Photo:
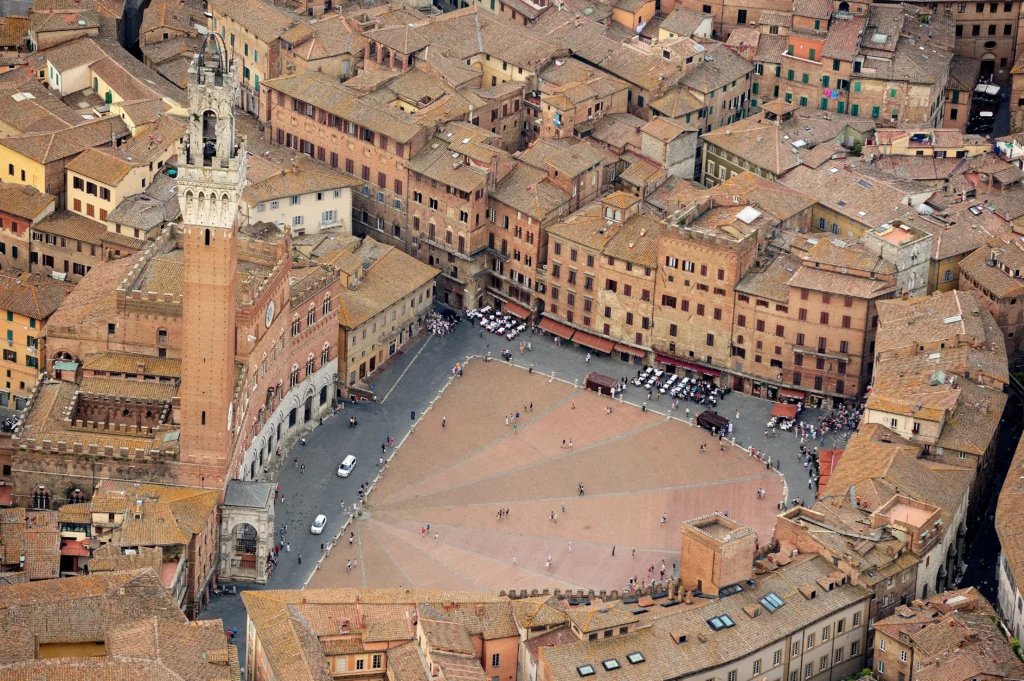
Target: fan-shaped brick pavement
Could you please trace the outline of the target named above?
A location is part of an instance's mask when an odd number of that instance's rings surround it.
[[[727,442],[723,455],[719,442],[701,429],[503,363],[475,360],[449,385],[400,448],[368,500],[368,518],[355,521],[352,547],[344,537],[309,583],[312,588],[348,586],[499,590],[505,588],[621,588],[631,577],[648,578],[648,566],[678,561],[681,521],[711,512],[728,510],[730,516],[754,528],[762,539],[772,535],[777,510],[773,501],[782,497],[781,477]],[[516,429],[504,420],[519,411]],[[759,487],[768,490],[765,500],[756,498]],[[508,518],[498,519],[498,509],[509,509]],[[355,569],[346,571],[348,560],[358,561]],[[580,481],[586,496],[577,494]]]

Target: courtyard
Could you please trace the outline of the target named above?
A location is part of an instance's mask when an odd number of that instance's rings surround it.
[[[657,579],[663,558],[670,572],[679,550],[681,521],[720,510],[755,529],[761,538],[771,538],[783,485],[780,475],[729,442],[720,445],[710,434],[678,419],[623,403],[502,361],[469,361],[462,377],[454,378],[398,450],[353,526],[354,540],[342,539],[314,576],[309,587],[367,587],[404,586],[439,589],[622,588],[632,576],[650,582],[649,566],[654,565]],[[356,561],[356,570],[346,570],[349,561]],[[507,517],[499,519],[499,509],[508,509]],[[757,489],[768,491],[759,499]]]

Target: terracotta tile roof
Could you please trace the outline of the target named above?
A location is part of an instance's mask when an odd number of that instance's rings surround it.
[[[274,5],[258,0],[210,0],[209,5],[210,11],[231,18],[269,46],[297,22],[283,10]]]
[[[541,221],[546,221],[553,212],[562,210],[569,202],[570,197],[550,181],[547,171],[524,164],[519,164],[502,179],[491,193],[493,198],[507,206]]]
[[[664,116],[671,118],[679,118],[702,109],[703,103],[684,88],[671,90],[663,96],[651,102],[651,108]]]
[[[812,601],[802,595],[799,588],[825,577],[834,570],[830,562],[815,556],[757,578],[754,586],[732,596],[688,609],[664,613],[649,621],[650,625],[630,633],[592,641],[581,641],[539,648],[537,664],[545,667],[553,681],[571,681],[579,678],[578,666],[588,664],[599,671],[603,660],[617,659],[631,681],[652,681],[679,676],[699,676],[700,672],[726,665],[790,635],[829,613],[866,600],[869,593],[860,586],[840,585],[830,591],[819,590]],[[771,614],[762,610],[759,616],[752,618],[744,611],[772,591],[786,603]],[[730,616],[735,625],[714,632],[706,621],[724,614]],[[643,664],[629,665],[625,657],[639,651],[645,659]],[[686,632],[690,637],[687,643],[677,644],[673,637],[673,632]]]
[[[151,375],[161,377],[172,377],[177,378],[181,376],[181,360],[173,358],[164,358],[147,355],[113,351],[108,351],[103,353],[85,356],[81,365],[84,371],[102,371],[111,373]]]
[[[1011,275],[998,266],[990,264],[990,255],[994,251],[1004,258],[1008,255],[1017,255],[1013,252],[1020,249],[1019,238],[1015,236],[1008,238],[998,238],[990,241],[983,247],[979,248],[965,257],[959,264],[961,273],[966,275],[986,292],[998,298],[1016,297],[1024,293],[1024,280]]]
[[[988,349],[1004,357],[1006,353],[1003,338],[990,314],[970,293],[955,290],[942,293],[936,292],[932,296],[898,300],[882,301],[878,303],[879,328],[876,338],[876,352],[880,353],[907,348],[916,352],[916,346],[923,343],[947,342],[948,347],[965,343]]]
[[[659,28],[679,36],[686,37],[690,37],[703,21],[710,18],[714,15],[701,13],[682,8],[677,8],[662,21]]]
[[[15,270],[0,274],[0,310],[12,312],[39,320],[47,320],[65,300],[74,287],[69,284],[36,274],[19,273]]]
[[[896,492],[941,509],[943,524],[948,527],[950,520],[956,516],[974,477],[974,471],[967,468],[941,471],[934,469],[925,461],[918,458],[920,446],[910,444],[884,427],[877,424],[866,424],[850,438],[839,464],[835,467],[821,500],[861,497],[865,509],[870,511],[887,502]]]
[[[298,24],[283,35],[282,39],[292,44],[295,55],[304,60],[311,61],[333,57],[345,54],[362,54],[365,38],[358,33],[347,18],[341,15],[331,15],[320,19],[314,24]],[[305,28],[301,36],[294,32]]]
[[[794,4],[794,14],[798,16],[820,19],[829,19],[832,12],[832,4],[830,0],[804,0]]]
[[[837,272],[817,269],[809,267],[801,267],[790,279],[790,286],[817,291],[834,295],[845,295],[865,299],[875,299],[890,293],[896,289],[896,284],[882,280],[865,278]]]
[[[429,679],[424,658],[423,659],[418,645],[414,640],[388,649],[388,668],[389,676],[393,676],[396,681],[428,681]]]
[[[55,197],[39,190],[32,186],[8,183],[0,183],[0,212],[32,221],[49,206],[54,203]]]
[[[196,35],[195,23],[199,23],[205,27],[206,21],[197,21],[203,15],[198,16],[180,0],[157,0],[150,3],[148,7],[144,10],[140,32],[145,33],[162,28],[167,28],[185,32],[192,35]]]
[[[133,195],[122,200],[114,210],[109,213],[107,218],[109,222],[140,230],[146,234],[168,222],[176,220],[180,215],[180,207],[176,193],[176,180],[162,173],[155,177],[144,193]],[[108,232],[106,239],[123,235]],[[138,245],[132,248],[140,249]]]
[[[441,621],[427,618],[421,614],[418,624],[427,640],[427,645],[433,650],[445,651],[466,654],[476,654],[476,648],[465,629],[459,624],[446,621]]]
[[[123,555],[120,548],[108,542],[95,549],[89,562],[89,573],[115,572],[119,571],[144,569],[149,568],[159,575],[163,562],[163,552],[161,547],[141,547],[131,554]]]
[[[29,17],[25,16],[12,15],[0,18],[0,48],[11,49],[24,49],[26,45],[30,24]]]
[[[106,226],[79,214],[68,211],[61,211],[50,215],[31,227],[32,230],[42,233],[51,234],[92,244],[100,245],[107,233]]]
[[[707,49],[703,56],[703,61],[695,68],[684,76],[680,81],[682,85],[706,94],[743,78],[753,70],[753,65],[745,59],[728,49],[723,45],[719,44]]]
[[[55,132],[40,133],[0,139],[0,146],[4,146],[34,161],[45,164],[73,156],[94,146],[109,144],[112,137],[119,139],[129,136],[127,125],[117,117],[106,117],[84,122],[75,127]]]
[[[796,167],[781,180],[786,185],[814,197],[823,205],[855,221],[874,228],[902,217],[913,210],[909,205],[909,192],[882,176],[868,176],[862,169],[854,167],[841,158],[826,163],[814,169],[804,166]]]
[[[439,271],[392,247],[387,247],[364,271],[360,285],[355,289],[343,289],[339,296],[339,317],[341,325],[349,329],[357,328],[366,321],[428,283],[438,275]],[[362,249],[371,249],[378,244],[368,237],[355,255],[362,257]]]
[[[828,59],[838,59],[848,61],[852,61],[858,56],[861,33],[865,28],[866,18],[862,16],[853,16],[848,18],[835,18],[829,26],[828,33],[822,51],[822,57]]]
[[[142,615],[184,624],[186,620],[178,605],[169,595],[151,570],[90,575],[71,579],[58,579],[0,587],[0,626],[9,627],[16,623],[26,626],[41,644],[81,642],[104,640],[108,628],[119,623],[134,621]],[[30,660],[36,656],[31,649],[24,659]]]
[[[242,196],[247,203],[254,206],[265,201],[295,196],[341,189],[358,185],[359,181],[340,174],[328,173],[316,173],[293,168],[283,170],[277,174],[246,186]]]
[[[152,484],[102,481],[94,497],[129,500],[130,512],[138,508],[137,499],[143,499],[143,525],[154,524],[146,520],[146,515],[152,511],[168,520],[167,524],[175,526],[175,531],[185,537],[185,543],[195,534],[199,534],[215,516],[220,495],[220,491],[201,488]],[[143,534],[160,534],[160,530],[155,531],[148,527],[131,528],[129,521],[135,522],[134,518],[126,517],[121,536],[121,546],[156,544],[129,536],[141,530]]]
[[[384,134],[399,142],[408,143],[421,131],[419,126],[408,122],[400,111],[386,109],[366,103],[347,91],[348,81],[345,88],[333,79],[303,72],[290,76],[285,76],[265,81],[264,85],[269,89],[281,92],[349,121],[378,133]]]
[[[602,164],[604,157],[598,149],[586,142],[563,140],[540,139],[536,141],[530,148],[518,154],[518,158],[525,163],[539,169],[546,170],[549,165],[554,168],[571,177],[576,177]]]
[[[514,618],[520,627],[527,628],[567,623],[568,619],[558,600],[553,597],[534,597],[523,599],[518,599],[510,602]]]
[[[783,303],[788,303],[789,297],[789,281],[792,276],[800,267],[799,259],[786,255],[775,257],[767,266],[760,269],[750,269],[736,286],[736,291],[742,293]]]
[[[756,54],[753,61],[761,63],[781,64],[781,57],[786,51],[788,43],[788,36],[780,35],[763,34],[759,36]]]

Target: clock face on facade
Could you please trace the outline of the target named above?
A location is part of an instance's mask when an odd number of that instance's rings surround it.
[[[270,301],[267,306],[265,316],[265,324],[268,329],[273,322],[275,309],[274,301]]]

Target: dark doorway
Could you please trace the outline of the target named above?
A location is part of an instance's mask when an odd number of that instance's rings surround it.
[[[312,415],[313,403],[313,397],[311,396],[306,399],[305,403],[304,412],[304,421],[307,422],[311,419]]]
[[[297,413],[294,407],[289,414],[289,427],[293,427],[296,425]]]

